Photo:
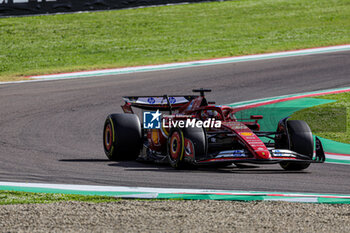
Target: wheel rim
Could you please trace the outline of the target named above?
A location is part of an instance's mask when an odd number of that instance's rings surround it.
[[[180,137],[178,132],[174,132],[171,137],[170,146],[170,152],[171,158],[175,160],[178,159],[178,158],[180,154]]]
[[[105,131],[105,135],[104,140],[105,138],[105,147],[108,152],[111,148],[112,144],[112,134],[111,125],[109,124],[107,124]]]

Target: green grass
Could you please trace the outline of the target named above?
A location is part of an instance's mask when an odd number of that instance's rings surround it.
[[[0,205],[13,204],[37,203],[48,203],[68,201],[72,201],[91,202],[95,203],[106,202],[116,202],[121,200],[112,197],[100,196],[79,195],[65,194],[43,193],[20,192],[16,191],[0,191]]]
[[[350,0],[242,0],[237,1],[218,2],[137,9],[76,14],[39,16],[0,19],[0,81],[20,79],[28,75],[117,67],[154,64],[239,55],[260,53],[350,43]]]
[[[350,92],[345,93],[321,96],[316,98],[326,99],[337,100],[337,102],[330,103],[301,110],[292,115],[292,119],[297,119],[306,121],[309,125],[313,133],[319,136],[330,139],[336,141],[346,143],[350,143],[350,115],[348,114],[350,107]]]

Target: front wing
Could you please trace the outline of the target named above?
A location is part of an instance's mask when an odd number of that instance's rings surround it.
[[[217,163],[244,163],[267,164],[274,164],[284,162],[298,162],[319,163],[323,163],[325,160],[325,154],[320,140],[316,136],[316,151],[314,156],[311,160],[308,156],[289,150],[285,149],[269,149],[271,157],[268,159],[259,159],[253,158],[250,152],[246,150],[229,150],[220,152],[212,158],[195,161],[197,165],[204,164],[202,165]]]

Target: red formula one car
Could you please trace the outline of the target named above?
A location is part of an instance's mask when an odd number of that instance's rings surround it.
[[[132,160],[136,159],[144,161],[167,162],[174,168],[182,168],[195,166],[217,164],[225,166],[241,163],[270,164],[279,163],[284,170],[302,170],[309,167],[310,163],[322,163],[325,159],[323,148],[319,139],[315,136],[315,155],[314,151],[314,140],[310,128],[304,121],[283,119],[278,123],[277,130],[273,132],[261,132],[258,120],[262,119],[262,115],[252,115],[249,122],[237,120],[235,114],[238,110],[229,106],[217,105],[206,100],[204,93],[211,90],[198,89],[192,91],[201,93],[200,95],[174,96],[124,96],[125,103],[122,107],[124,114],[112,114],[107,117],[104,127],[103,140],[105,153],[110,160]],[[143,110],[143,125],[135,113],[133,107]],[[269,138],[268,142],[264,142],[263,138]]]

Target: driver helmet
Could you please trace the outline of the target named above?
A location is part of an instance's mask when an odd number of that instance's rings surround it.
[[[203,112],[202,110],[201,116],[202,120],[205,120],[210,118],[219,119],[220,119],[220,117],[219,113],[215,110],[204,110]]]

